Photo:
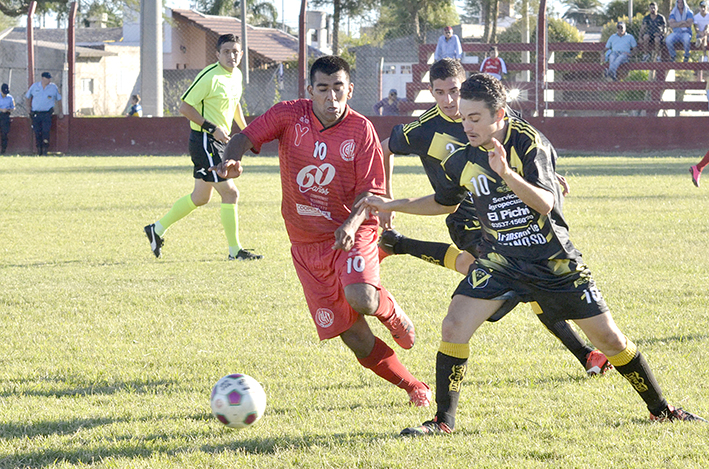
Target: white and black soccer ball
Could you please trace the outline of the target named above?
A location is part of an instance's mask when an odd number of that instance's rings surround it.
[[[213,387],[211,395],[211,407],[213,415],[222,423],[228,427],[240,429],[250,427],[262,417],[266,407],[266,395],[260,383],[250,376],[243,374],[230,374],[220,379]]]

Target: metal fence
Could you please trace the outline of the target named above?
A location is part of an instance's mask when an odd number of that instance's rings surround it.
[[[541,61],[537,54],[537,37],[533,34],[530,43],[523,43],[514,35],[515,25],[500,35],[499,52],[508,69],[503,81],[516,97],[511,104],[525,114],[549,116],[599,116],[632,115],[640,116],[709,115],[707,102],[709,63],[704,61],[704,52],[692,45],[689,62],[681,62],[682,50],[677,61],[671,61],[666,46],[662,43],[659,56],[640,43],[628,62],[621,65],[613,76],[608,76],[608,64],[605,60],[605,40],[616,30],[613,22],[602,27],[572,28],[567,42],[556,42],[551,26],[547,31],[551,42],[544,47]],[[394,89],[403,101],[399,108],[400,115],[417,115],[434,103],[428,88],[428,72],[440,31],[430,31],[423,44],[412,37],[388,38],[375,43],[346,48],[342,53],[351,62],[355,93],[349,105],[366,116],[380,113],[374,106]],[[125,28],[77,28],[77,60],[75,80],[75,108],[79,116],[120,116],[129,109],[131,94],[140,93],[140,42],[131,41]],[[246,115],[259,115],[276,102],[298,98],[297,51],[287,52],[298,39],[278,31],[273,33],[278,41],[264,42],[256,34],[249,44],[249,74],[242,98],[242,104]],[[173,21],[163,46],[163,93],[164,115],[177,115],[181,96],[204,66],[214,62],[218,28],[198,34]],[[27,89],[27,54],[24,28],[17,28],[1,40],[0,80],[9,85],[18,107],[16,115],[28,114],[23,96]],[[35,29],[35,77],[45,70],[51,72],[65,99],[68,95],[65,31]],[[478,71],[492,44],[483,44],[458,25],[453,31],[462,39],[464,54],[461,61],[468,72]],[[628,33],[637,36],[641,16],[629,23]],[[326,45],[309,48],[311,57],[328,52]],[[263,27],[258,33],[264,36],[272,32]],[[275,43],[281,43],[281,50],[268,49]]]

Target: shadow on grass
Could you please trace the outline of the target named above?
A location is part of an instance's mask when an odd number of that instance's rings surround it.
[[[30,380],[25,380],[21,383],[17,383],[16,380],[7,380],[0,382],[3,388],[12,388],[16,390],[0,392],[0,397],[4,398],[21,396],[62,398],[67,397],[81,397],[97,395],[111,395],[124,392],[135,394],[153,394],[179,384],[176,380],[157,380],[153,381],[139,380],[112,383],[92,384],[80,386],[67,385],[64,378],[42,378]],[[57,389],[36,389],[46,385],[41,383],[57,383]],[[20,388],[34,386],[35,389],[22,389]],[[0,430],[0,435],[4,435],[4,431]],[[51,387],[51,384],[45,386]]]

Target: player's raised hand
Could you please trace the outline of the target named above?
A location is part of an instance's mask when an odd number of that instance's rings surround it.
[[[225,160],[218,164],[207,169],[210,171],[216,171],[219,176],[226,179],[229,178],[237,178],[243,173],[243,168],[240,160]]]
[[[494,146],[494,150],[488,152],[489,161],[489,165],[493,171],[504,178],[504,177],[510,170],[507,160],[507,154],[504,147],[497,139],[493,137],[492,142]]]

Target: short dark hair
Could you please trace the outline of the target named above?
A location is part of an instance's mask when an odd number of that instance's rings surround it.
[[[653,1],[654,2],[650,2],[648,6],[653,6],[651,5],[657,6],[657,4]]]
[[[466,73],[464,67],[458,60],[450,58],[443,58],[433,63],[430,68],[429,73],[429,80],[432,86],[434,80],[441,79],[439,80],[444,80],[448,78],[458,77],[461,81],[464,81],[466,77]]]
[[[222,44],[229,42],[234,42],[240,45],[241,44],[240,39],[239,37],[235,35],[230,33],[231,34],[224,34],[220,36],[219,37],[216,46],[217,51],[220,51]]]
[[[497,78],[485,73],[474,72],[461,86],[460,95],[461,99],[476,101],[483,101],[490,111],[492,115],[506,106],[506,91],[501,82]]]
[[[344,70],[348,81],[350,81],[350,67],[347,61],[341,57],[333,55],[328,56],[322,56],[315,61],[311,67],[310,72],[310,84],[314,86],[314,81],[316,72],[320,72],[326,75],[331,75]]]
[[[141,100],[141,98],[139,94],[134,94],[130,97],[134,100],[139,103]]]

